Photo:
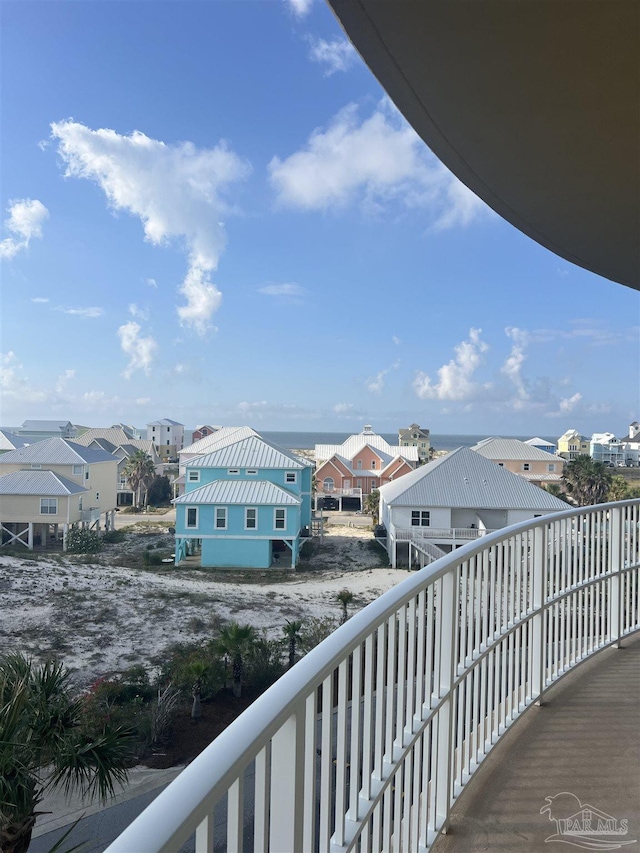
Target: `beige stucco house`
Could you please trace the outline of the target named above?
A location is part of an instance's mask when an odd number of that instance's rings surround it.
[[[526,442],[517,439],[493,437],[485,439],[472,447],[471,449],[502,467],[540,486],[553,483],[561,484],[566,460],[561,457],[539,449]]]

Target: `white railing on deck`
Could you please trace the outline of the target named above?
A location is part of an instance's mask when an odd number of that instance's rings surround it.
[[[448,528],[420,527],[396,528],[394,532],[396,541],[407,541],[419,539],[453,539],[461,541],[471,541],[484,536],[493,531],[482,528]]]
[[[362,851],[425,851],[447,825],[452,805],[481,762],[508,727],[560,677],[583,660],[639,628],[640,501],[630,501],[563,512],[494,532],[449,554],[398,585],[356,615],[298,663],[210,744],[108,849],[108,853],[176,852],[194,832],[196,851]]]

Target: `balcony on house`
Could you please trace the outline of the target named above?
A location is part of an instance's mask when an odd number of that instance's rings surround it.
[[[544,700],[565,676],[591,670],[574,670],[585,661],[629,642],[640,627],[640,501],[634,500],[560,512],[489,533],[449,553],[408,578],[360,612],[294,666],[184,770],[110,847],[109,853],[177,851],[193,836],[197,853],[228,851],[428,851],[446,830],[463,791],[473,792],[476,772],[507,734],[517,733],[523,713]],[[606,732],[586,726],[563,732],[562,739],[573,738],[573,754],[588,754]],[[602,694],[596,684],[594,714],[605,700],[616,703],[615,714],[628,714],[635,703]],[[549,797],[553,791],[554,753],[547,753],[542,779]],[[528,796],[529,777],[518,777],[520,801]],[[542,804],[534,798],[525,807],[539,816]],[[633,791],[634,779],[621,779],[619,789]]]

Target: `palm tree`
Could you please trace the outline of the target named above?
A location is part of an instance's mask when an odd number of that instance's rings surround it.
[[[373,519],[373,523],[377,524],[379,516],[379,510],[380,496],[379,491],[376,489],[365,497],[364,508],[366,513],[371,515]]]
[[[255,629],[249,625],[240,625],[234,622],[224,628],[221,632],[217,642],[217,651],[224,655],[232,662],[233,674],[233,694],[236,698],[240,698],[242,694],[242,681],[244,660],[256,638]]]
[[[36,819],[36,810],[47,790],[61,785],[65,793],[77,787],[85,794],[98,794],[103,801],[114,792],[114,782],[125,783],[131,754],[131,734],[123,728],[106,728],[99,734],[90,732],[83,723],[84,698],[73,694],[69,684],[69,674],[61,664],[51,661],[37,665],[21,654],[11,654],[0,658],[0,850],[4,853],[25,853],[29,846]],[[52,769],[46,776],[41,773],[44,767]]]
[[[352,603],[354,599],[354,594],[348,589],[344,588],[335,595],[342,608],[342,620],[341,624],[344,624],[348,619],[348,605]]]
[[[602,462],[596,461],[586,455],[580,455],[566,465],[563,476],[567,490],[578,506],[586,506],[598,504],[606,501],[610,484],[611,476]]]
[[[146,499],[146,491],[156,475],[154,464],[150,456],[141,450],[136,450],[129,458],[125,466],[124,471],[129,486],[134,493],[136,506],[142,506],[142,494],[144,490]]]
[[[296,651],[297,644],[301,638],[300,631],[302,627],[302,622],[297,620],[286,620],[286,624],[283,628],[284,635],[288,642],[288,665],[289,669],[292,668],[295,663]]]

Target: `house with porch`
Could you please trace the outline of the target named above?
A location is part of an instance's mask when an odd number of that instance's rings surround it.
[[[61,537],[64,545],[69,527],[79,524],[98,529],[103,525],[107,530],[113,527],[116,504],[116,478],[118,461],[113,455],[100,448],[88,448],[62,438],[50,438],[0,455],[0,525],[2,529],[2,545],[19,544],[32,548],[39,535],[44,536],[44,526],[49,528],[48,536]]]
[[[147,433],[146,438],[155,442],[159,453],[164,461],[172,460],[176,460],[179,453],[184,447],[184,438],[185,434],[184,425],[169,418],[164,418],[147,424]]]
[[[338,500],[340,509],[362,509],[363,498],[382,485],[397,479],[415,468],[419,459],[419,449],[417,445],[409,446],[391,445],[379,435],[374,433],[370,425],[366,425],[360,434],[352,435],[340,445],[317,444],[315,449],[317,497],[332,496]]]
[[[380,522],[386,530],[384,542],[392,567],[413,565],[415,558],[424,565],[491,531],[568,508],[566,503],[526,480],[469,448],[459,448],[380,488]]]
[[[428,429],[421,428],[418,424],[414,423],[405,429],[401,427],[398,431],[398,445],[403,447],[416,446],[418,449],[418,456],[421,464],[429,460],[431,456],[430,433]]]
[[[557,448],[557,455],[569,461],[573,461],[577,456],[590,454],[590,441],[574,429],[569,429],[558,439]]]
[[[471,449],[488,459],[527,480],[540,486],[548,484],[561,484],[565,462],[563,458],[545,450],[539,449],[527,442],[509,438],[492,437],[483,440],[475,445]]]
[[[188,556],[199,554],[201,566],[211,567],[268,568],[274,565],[289,565],[296,567],[303,538],[310,534],[311,520],[312,465],[254,434],[190,459],[185,464],[185,492],[173,501],[176,508],[175,561],[177,566]]]

